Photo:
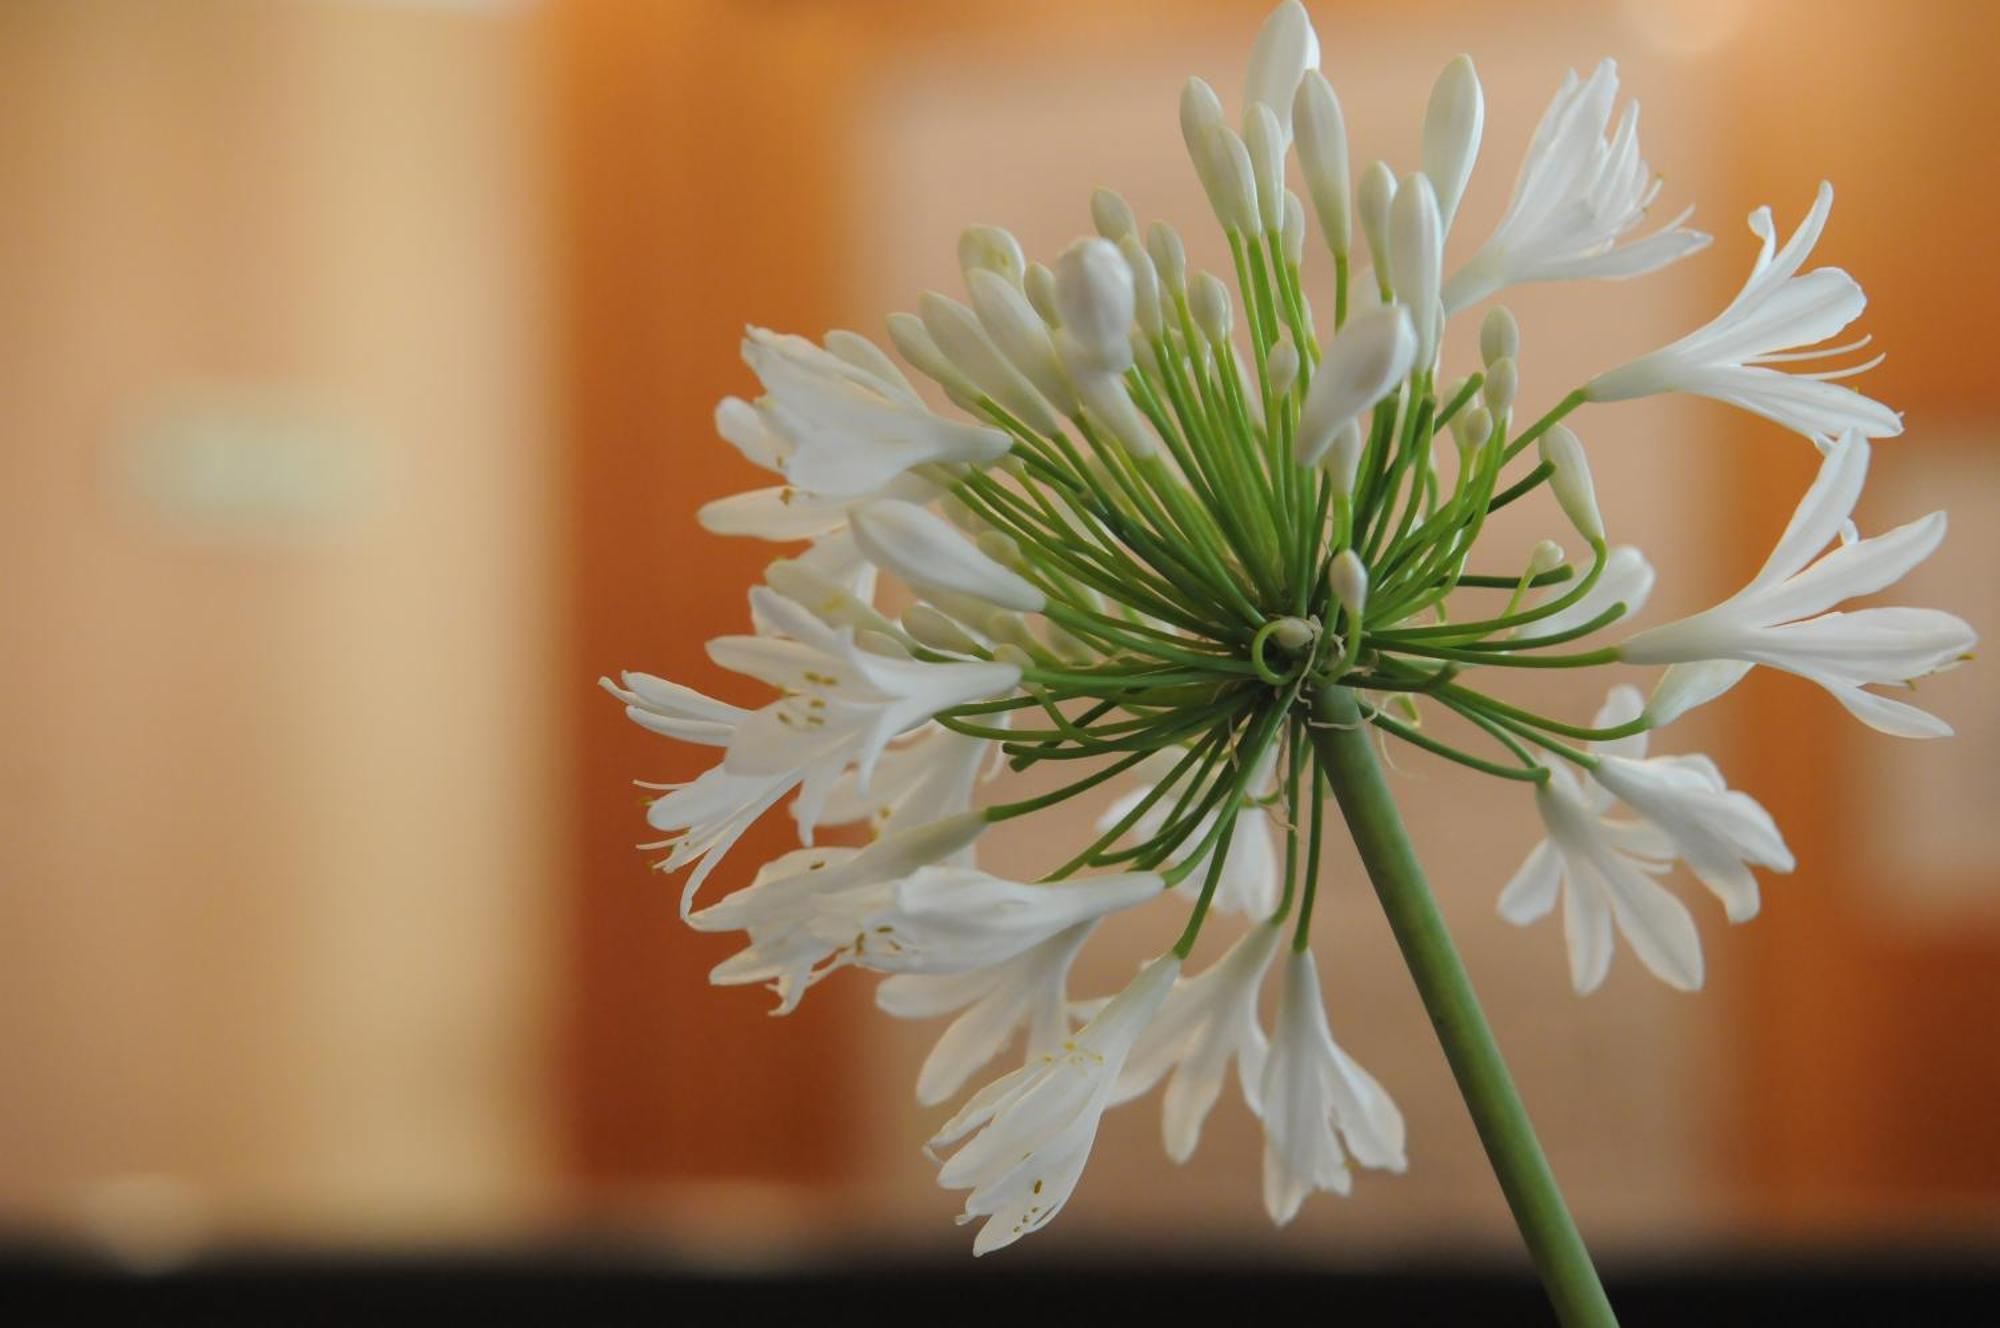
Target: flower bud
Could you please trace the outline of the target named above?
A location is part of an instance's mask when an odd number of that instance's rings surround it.
[[[1451,421],[1453,437],[1461,452],[1468,453],[1484,445],[1492,435],[1494,418],[1483,404],[1475,402],[1462,409]]]
[[[1056,345],[1084,406],[1092,419],[1110,431],[1134,458],[1152,457],[1160,451],[1160,444],[1133,402],[1121,375],[1094,367],[1066,329],[1056,333]]]
[[[1299,650],[1311,644],[1319,634],[1315,623],[1300,618],[1288,616],[1277,620],[1270,638],[1281,647],[1289,651]]]
[[[1301,77],[1317,69],[1320,53],[1318,40],[1309,17],[1299,0],[1284,0],[1266,19],[1253,45],[1245,85],[1245,104],[1267,106],[1275,115],[1283,135],[1280,150],[1290,142],[1292,109]]]
[[[1164,327],[1159,280],[1154,264],[1135,233],[1128,232],[1118,242],[1120,252],[1129,267],[1133,281],[1135,301],[1135,316],[1141,330],[1147,338],[1158,338]]]
[[[1502,358],[1518,356],[1520,345],[1519,325],[1511,312],[1503,306],[1496,306],[1487,313],[1482,321],[1480,332],[1480,344],[1482,360],[1489,365]]]
[[[1347,136],[1340,104],[1329,82],[1315,70],[1308,70],[1301,79],[1293,103],[1292,125],[1296,138],[1297,154],[1325,241],[1333,254],[1346,256],[1351,245],[1350,174]]]
[[[1351,547],[1341,551],[1333,560],[1330,571],[1330,585],[1337,603],[1344,609],[1351,620],[1359,621],[1365,615],[1369,584],[1368,570],[1357,553]]]
[[[1518,373],[1512,356],[1503,356],[1488,363],[1482,393],[1487,408],[1495,418],[1507,416],[1518,392]]]
[[[931,605],[920,603],[908,607],[901,616],[902,628],[919,644],[931,649],[956,654],[974,655],[981,653],[981,645],[955,621]]]
[[[1101,187],[1093,192],[1090,206],[1094,226],[1100,237],[1114,244],[1137,232],[1136,217],[1127,202],[1115,191]]]
[[[997,563],[1011,570],[1019,570],[1024,563],[1018,542],[1011,536],[1001,531],[989,529],[976,537],[975,544],[979,551]]]
[[[1065,415],[1075,414],[1076,397],[1060,367],[1048,329],[1022,291],[991,270],[976,269],[966,276],[977,319],[1002,354],[1032,383],[1039,393]]]
[[[1189,295],[1190,311],[1197,326],[1212,345],[1219,347],[1228,341],[1232,328],[1232,304],[1228,290],[1214,274],[1203,272],[1194,278]]]
[[[1191,77],[1183,87],[1179,109],[1180,121],[1185,147],[1214,212],[1228,227],[1230,215],[1226,192],[1220,183],[1210,131],[1217,128],[1226,128],[1226,119],[1219,99],[1209,85],[1198,77]]]
[[[1303,260],[1306,225],[1303,205],[1296,194],[1286,189],[1283,194],[1283,216],[1280,230],[1281,252],[1287,264],[1297,268]]]
[[[851,331],[836,329],[827,333],[823,339],[825,348],[839,359],[879,380],[893,392],[900,392],[913,402],[918,399],[912,385],[894,362],[871,340]]]
[[[1378,282],[1392,289],[1389,234],[1391,213],[1397,189],[1396,177],[1386,163],[1377,161],[1364,172],[1357,187],[1355,198],[1356,211],[1370,251]]]
[[[1299,355],[1288,330],[1281,334],[1269,353],[1267,360],[1267,372],[1273,392],[1281,396],[1289,392],[1296,381],[1300,365]]]
[[[859,867],[864,859],[869,880],[889,880],[911,875],[923,867],[938,863],[967,848],[979,838],[989,824],[984,810],[973,810],[932,821],[882,836],[867,847],[851,862]]]
[[[1594,545],[1604,540],[1604,530],[1585,453],[1576,435],[1563,425],[1557,424],[1541,437],[1539,448],[1541,459],[1553,467],[1550,482],[1552,491],[1560,507],[1579,533]]]
[[[1368,441],[1358,418],[1350,418],[1334,435],[1324,459],[1324,467],[1331,479],[1335,496],[1343,498],[1351,497],[1354,492],[1360,463]]]
[[[1146,246],[1162,284],[1167,293],[1176,299],[1184,299],[1187,292],[1187,263],[1184,245],[1177,231],[1170,224],[1156,220],[1148,228]]]
[[[968,412],[979,413],[980,391],[945,355],[932,339],[923,322],[916,315],[898,312],[888,316],[887,325],[891,340],[905,360],[921,373],[938,384],[953,402]]]
[[[1255,170],[1246,144],[1225,124],[1216,124],[1205,130],[1205,142],[1214,183],[1212,199],[1225,228],[1247,237],[1260,236],[1264,229],[1258,202],[1259,190]]]
[[[1400,300],[1409,308],[1417,337],[1416,365],[1427,369],[1435,360],[1438,336],[1440,271],[1442,252],[1442,226],[1432,182],[1420,171],[1406,176],[1398,188],[1392,207],[1389,238],[1392,284]]]
[[[1036,262],[1029,265],[1023,283],[1023,290],[1031,306],[1049,328],[1060,326],[1061,320],[1055,297],[1055,275],[1046,265]]]
[[[1037,611],[1045,602],[1042,592],[1020,576],[997,563],[957,533],[945,519],[923,507],[896,499],[876,499],[855,508],[849,524],[860,552],[873,563],[919,589],[935,588],[968,595],[1011,609]]]
[[[1017,287],[1023,279],[1026,264],[1023,252],[1016,238],[1003,228],[985,225],[975,225],[962,232],[958,244],[958,256],[961,268],[966,273],[979,269],[994,271]]]
[[[1544,539],[1536,544],[1532,550],[1528,562],[1528,571],[1530,576],[1539,576],[1557,569],[1565,563],[1567,556],[1561,546],[1550,540]]]
[[[983,393],[1039,434],[1052,434],[1061,427],[1051,407],[1025,376],[1001,354],[970,309],[936,292],[926,292],[919,300],[920,317],[936,345],[966,377],[978,386]]]
[[[1026,662],[1042,645],[1019,613],[1003,609],[990,615],[985,624],[986,632],[999,644],[994,658],[1008,662]]]
[[[1135,293],[1131,270],[1117,247],[1099,237],[1076,241],[1063,252],[1056,265],[1055,298],[1063,330],[1072,338],[1088,364],[1107,372],[1121,373],[1132,364],[1130,333],[1135,317]]]
[[[1423,173],[1435,188],[1441,233],[1448,232],[1477,156],[1483,128],[1483,93],[1470,56],[1462,54],[1448,64],[1434,85],[1423,124],[1421,158]]]
[[[1284,134],[1277,115],[1270,106],[1259,102],[1250,104],[1245,114],[1243,139],[1251,166],[1262,231],[1274,234],[1280,232],[1284,224]]]
[[[1388,394],[1411,371],[1417,343],[1406,311],[1395,304],[1356,312],[1332,340],[1312,378],[1300,415],[1295,454],[1302,465],[1314,465],[1326,452],[1338,431]]]

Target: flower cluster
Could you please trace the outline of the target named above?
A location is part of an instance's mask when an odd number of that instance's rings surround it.
[[[884,973],[877,1004],[896,1017],[950,1019],[917,1081],[926,1104],[953,1097],[1020,1035],[1025,1060],[972,1094],[932,1140],[986,1252],[1048,1223],[1075,1190],[1103,1111],[1164,1083],[1164,1144],[1185,1160],[1231,1073],[1266,1132],[1265,1202],[1281,1223],[1315,1190],[1349,1191],[1353,1168],[1403,1169],[1404,1123],[1388,1093],[1334,1041],[1309,940],[1333,775],[1314,741],[1318,699],[1338,691],[1385,742],[1403,743],[1523,787],[1547,832],[1498,899],[1517,924],[1561,908],[1572,982],[1583,993],[1603,981],[1619,938],[1662,981],[1697,988],[1704,969],[1693,914],[1664,880],[1680,864],[1740,922],[1758,911],[1757,867],[1788,872],[1793,860],[1769,815],[1700,755],[1647,755],[1647,734],[1763,666],[1815,681],[1870,727],[1907,737],[1948,733],[1941,720],[1887,694],[1967,656],[1974,634],[1942,611],[1839,605],[1889,586],[1939,546],[1943,513],[1867,538],[1850,521],[1876,440],[1900,432],[1898,415],[1826,373],[1788,372],[1857,318],[1864,296],[1844,271],[1805,267],[1832,200],[1826,187],[1781,249],[1767,209],[1749,219],[1763,248],[1736,299],[1685,338],[1592,378],[1536,417],[1517,409],[1519,327],[1501,306],[1478,323],[1479,373],[1448,383],[1438,367],[1449,318],[1522,282],[1634,278],[1702,250],[1706,234],[1646,220],[1659,189],[1611,63],[1563,80],[1530,142],[1504,220],[1454,271],[1443,258],[1482,141],[1484,95],[1470,59],[1450,62],[1428,100],[1417,170],[1351,169],[1343,115],[1304,8],[1289,0],[1264,25],[1235,114],[1198,78],[1182,94],[1180,128],[1232,257],[1227,277],[1191,270],[1179,233],[1100,190],[1090,203],[1095,232],[1043,265],[992,226],[962,236],[963,299],[932,292],[887,324],[894,350],[960,412],[943,413],[881,346],[844,330],[815,341],[753,329],[742,347],[763,394],[720,404],[718,432],[777,482],[703,508],[709,530],[796,545],[750,593],[751,634],[712,641],[712,661],[778,693],[751,711],[643,673],[605,684],[639,725],[722,753],[709,771],[650,802],[664,869],[692,868],[681,907],[690,926],[744,937],[713,980],[769,985],[785,1010],[838,968]],[[1741,592],[1692,618],[1620,637],[1654,581],[1645,556],[1608,541],[1583,442],[1563,423],[1584,406],[1670,392],[1703,394],[1769,418],[1820,448],[1822,468],[1768,562]],[[1091,840],[1028,881],[1002,880],[975,865],[980,833],[1125,777]],[[1180,941],[1106,1002],[1070,999],[1071,963],[1103,919],[1166,896],[1186,909]],[[1516,670],[1623,663],[1668,666],[1650,698],[1619,685],[1588,725],[1549,717],[1494,696],[1486,681]],[[1480,533],[1491,514],[1542,492],[1587,553],[1575,561],[1547,540],[1518,568],[1480,565]],[[698,907],[700,886],[749,824],[789,796],[801,843],[732,894]],[[998,766],[1072,771],[1052,793],[978,806],[982,778]],[[1247,927],[1211,968],[1183,971],[1199,935],[1230,913]],[[813,847],[818,825],[866,825],[865,847]],[[1308,280],[1308,212],[1290,180],[1301,180],[1326,258]],[[1268,1036],[1259,998],[1272,967],[1282,970]],[[879,575],[899,581],[898,612],[877,605]]]

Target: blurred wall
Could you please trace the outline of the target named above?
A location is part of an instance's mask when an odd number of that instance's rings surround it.
[[[527,28],[463,9],[241,0],[17,0],[0,7],[1,122],[0,507],[8,629],[0,649],[0,1200],[10,1220],[89,1221],[145,1241],[220,1227],[374,1236],[483,1227],[544,1185],[544,1021],[556,780],[549,686],[556,597],[542,110]]]

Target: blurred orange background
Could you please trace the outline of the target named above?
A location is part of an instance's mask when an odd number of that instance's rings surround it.
[[[782,1021],[755,991],[709,989],[705,970],[733,946],[676,924],[677,886],[648,873],[637,779],[687,779],[709,758],[637,731],[592,682],[637,667],[743,699],[700,648],[745,621],[743,594],[773,549],[703,535],[694,508],[757,481],[709,424],[714,399],[750,386],[735,349],[743,324],[870,332],[928,288],[955,289],[958,229],[1003,224],[1043,259],[1086,229],[1095,184],[1182,226],[1197,264],[1223,263],[1174,121],[1180,81],[1200,72],[1232,102],[1262,3],[894,4],[884,0],[551,0],[547,3],[12,0],[0,7],[0,529],[6,542],[0,734],[0,1224],[164,1260],[214,1239],[433,1245],[603,1228],[730,1260],[853,1244],[957,1251],[956,1200],[934,1188],[911,1084],[933,1030],[876,1016],[863,981],[832,981]],[[1698,907],[1711,957],[1708,991],[1680,997],[1622,956],[1603,992],[1573,997],[1553,930],[1506,928],[1492,898],[1538,832],[1516,792],[1411,757],[1396,778],[1445,907],[1584,1229],[1614,1258],[1699,1247],[2000,1239],[1999,706],[1975,665],[1924,684],[1957,740],[1908,745],[1864,731],[1814,689],[1760,676],[1661,741],[1706,751],[1776,814],[1801,862],[1747,929]],[[1864,525],[1951,507],[1954,535],[1908,591],[1988,629],[1995,620],[2000,421],[1985,369],[1993,354],[1997,7],[1975,0],[1476,4],[1313,3],[1357,159],[1412,163],[1430,79],[1460,49],[1479,62],[1489,122],[1458,239],[1473,243],[1500,214],[1526,137],[1565,69],[1617,56],[1671,209],[1693,200],[1714,248],[1650,280],[1516,293],[1530,406],[1695,324],[1733,294],[1755,249],[1741,219],[1766,201],[1788,231],[1826,176],[1839,195],[1818,260],[1854,271],[1875,299],[1864,324],[1890,356],[1867,382],[1909,425],[1880,451]],[[1152,1103],[1116,1114],[1056,1234],[1164,1247],[1273,1244],[1299,1260],[1513,1249],[1505,1211],[1369,892],[1337,856],[1321,928],[1336,1030],[1410,1116],[1413,1166],[1265,1236],[1254,1121],[1226,1101],[1187,1169],[1162,1157]],[[1662,400],[1581,415],[1610,523],[1663,569],[1652,622],[1713,602],[1758,563],[1813,469],[1799,440],[1712,403]],[[1155,940],[1144,921],[1079,971],[1093,990]],[[748,837],[718,883],[740,883],[785,827]],[[1499,537],[1528,543],[1548,529],[1514,511]]]

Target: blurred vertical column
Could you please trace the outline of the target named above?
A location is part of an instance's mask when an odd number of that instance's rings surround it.
[[[770,482],[714,435],[712,408],[724,393],[757,394],[737,349],[746,321],[816,336],[828,326],[845,278],[846,25],[839,6],[571,0],[558,4],[565,227],[572,622],[565,653],[576,733],[572,937],[566,995],[563,1117],[570,1171],[593,1204],[668,1205],[699,1184],[699,1227],[712,1236],[738,1213],[763,1240],[765,1213],[798,1213],[798,1196],[849,1171],[853,1160],[855,1015],[866,993],[831,982],[782,1022],[768,1019],[769,995],[757,989],[712,990],[705,975],[741,938],[693,935],[676,918],[681,882],[649,872],[643,797],[632,780],[690,780],[717,756],[639,731],[589,680],[624,668],[660,673],[737,702],[762,703],[762,689],[707,662],[706,639],[749,629],[745,594],[780,548],[702,533],[693,516],[705,500]],[[711,899],[746,882],[756,865],[797,842],[779,813],[751,831],[706,888]]]
[[[0,716],[0,1202],[14,1220],[88,1221],[146,1254],[214,1229],[365,1237],[479,1231],[520,1218],[546,1181],[543,1063],[552,837],[561,806],[549,688],[555,626],[543,302],[545,196],[531,24],[519,8],[229,0],[18,0],[0,7],[0,196],[0,538],[6,542]]]

